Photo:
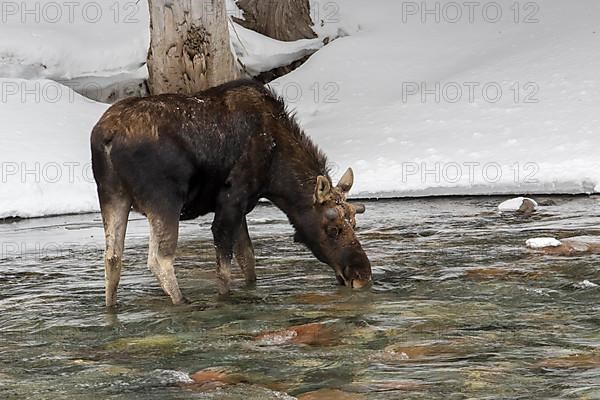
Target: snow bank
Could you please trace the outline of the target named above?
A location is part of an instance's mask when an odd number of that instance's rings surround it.
[[[108,106],[85,98],[66,87],[50,80],[25,80],[0,78],[2,101],[0,108],[0,181],[0,218],[16,216],[24,217],[94,211],[99,208],[91,169],[89,137],[92,127]]]
[[[128,82],[133,78],[140,79],[140,67],[144,70],[142,78],[147,77],[147,71],[144,67],[149,45],[149,14],[147,1],[134,2],[125,0],[103,3],[91,0],[75,3],[59,3],[43,4],[36,0],[3,5],[3,23],[0,27],[0,77],[12,77],[30,79],[46,78],[60,81],[79,91],[92,82],[103,89],[117,82]],[[323,47],[322,39],[283,42],[269,38],[232,22],[230,26],[232,45],[236,54],[252,76],[288,64]],[[241,12],[233,1],[229,0],[225,3],[229,15],[241,16]]]
[[[230,23],[230,35],[232,44],[236,55],[250,75],[255,76],[263,72],[279,67],[287,65],[305,56],[313,53],[324,45],[320,39],[307,39],[290,42],[279,41],[258,33],[234,23]]]
[[[75,77],[92,76],[104,77],[136,71],[145,62],[149,43],[149,15],[147,1],[116,0],[108,2],[85,0],[77,2],[42,2],[35,0],[25,0],[17,2],[3,2],[1,7],[0,40],[0,77],[11,78],[67,80]]]
[[[584,0],[568,4],[557,2],[519,3],[519,13],[509,8],[513,3],[490,3],[493,7],[484,8],[482,3],[471,12],[464,6],[458,19],[456,9],[436,1],[410,2],[344,0],[336,3],[340,7],[329,28],[334,31],[336,24],[350,30],[355,24],[345,25],[345,18],[359,22],[360,30],[333,42],[315,54],[300,68],[274,82],[274,87],[296,108],[303,127],[324,149],[340,174],[350,165],[356,172],[355,196],[387,196],[465,194],[579,193],[600,191],[600,116],[597,111],[600,104],[600,52],[592,51],[600,45],[600,3],[594,0]],[[424,7],[439,12],[424,14]],[[495,11],[502,14],[497,23]]]

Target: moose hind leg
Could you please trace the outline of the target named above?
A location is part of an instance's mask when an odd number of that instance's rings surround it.
[[[180,290],[176,277],[174,267],[174,262],[178,236],[179,219],[177,213],[173,213],[168,217],[149,214],[148,218],[150,227],[150,232],[148,262],[148,266],[158,280],[163,290],[171,299],[173,304],[180,304],[187,303]]]
[[[245,277],[246,284],[252,284],[256,282],[255,263],[255,257],[253,247],[249,235],[247,225],[246,218],[243,218],[241,227],[240,228],[237,241],[234,250],[236,259]]]
[[[129,213],[131,206],[131,200],[124,198],[119,199],[112,199],[109,201],[101,202],[101,210],[105,234],[106,245],[104,257],[105,277],[105,301],[107,308],[116,305],[116,294],[120,279],[122,264],[122,257],[124,249],[124,242]]]

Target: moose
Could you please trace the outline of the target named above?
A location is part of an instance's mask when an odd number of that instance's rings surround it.
[[[150,223],[148,266],[174,304],[188,303],[179,288],[174,268],[179,222],[214,212],[212,230],[216,252],[218,293],[224,296],[230,292],[232,259],[234,255],[249,285],[256,281],[254,251],[248,232],[246,217],[262,197],[268,199],[285,213],[295,229],[294,239],[306,245],[318,259],[332,267],[339,284],[359,289],[371,281],[371,264],[355,234],[355,214],[364,212],[364,206],[347,202],[346,198],[355,178],[349,168],[334,187],[332,183],[326,157],[301,129],[281,98],[258,82],[243,79],[214,87],[194,95],[165,94],[139,98],[128,98],[114,104],[103,115],[91,132],[92,167],[97,189],[106,240],[104,260],[106,306],[114,306],[122,267],[122,259],[128,216],[132,209],[145,215]]]

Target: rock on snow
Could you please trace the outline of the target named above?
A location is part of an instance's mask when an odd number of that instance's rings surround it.
[[[518,197],[516,198],[510,199],[503,202],[498,206],[499,211],[504,212],[532,212],[536,210],[538,206],[537,202],[533,199],[522,197]]]

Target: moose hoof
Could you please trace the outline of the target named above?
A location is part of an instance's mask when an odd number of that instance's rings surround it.
[[[254,277],[250,277],[245,279],[245,286],[248,288],[254,288],[256,285],[257,280],[255,276]]]
[[[217,299],[221,301],[227,301],[231,299],[231,291],[221,292],[219,291],[217,295]]]
[[[116,296],[111,296],[113,297],[107,297],[105,300],[105,304],[106,308],[111,309],[115,309],[117,306],[117,301]]]
[[[176,305],[184,305],[191,304],[191,302],[190,300],[183,296],[181,298],[177,300],[173,300],[173,304]]]

